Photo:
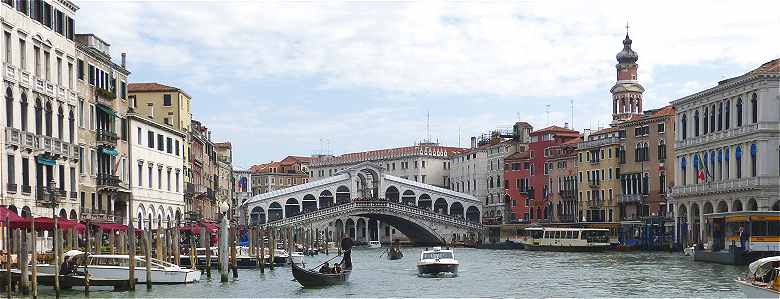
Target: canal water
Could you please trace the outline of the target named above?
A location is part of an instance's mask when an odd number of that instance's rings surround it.
[[[422,248],[403,248],[404,259],[392,261],[380,256],[383,249],[356,249],[353,254],[354,269],[348,284],[317,289],[303,289],[292,277],[289,267],[280,267],[262,274],[256,270],[239,270],[239,279],[224,284],[220,283],[217,271],[212,272],[212,280],[204,278],[201,282],[187,285],[154,285],[152,291],[147,291],[144,285],[138,285],[135,293],[103,291],[90,292],[93,297],[477,297],[743,297],[733,281],[737,276],[743,276],[746,268],[697,262],[679,253],[641,252],[567,253],[488,250],[461,248],[455,249],[456,258],[461,262],[459,276],[452,278],[425,278],[416,276],[415,262]],[[325,259],[325,254],[307,258],[307,265],[313,266]],[[83,292],[75,289],[65,292],[65,297],[83,297]],[[44,296],[53,295],[53,291],[49,288],[40,290]]]

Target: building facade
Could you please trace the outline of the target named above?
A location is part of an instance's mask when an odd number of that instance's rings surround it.
[[[579,137],[563,143],[558,146],[549,147],[547,160],[549,175],[549,185],[552,193],[551,196],[552,216],[550,221],[556,223],[571,223],[575,222],[578,209],[577,194],[578,190],[577,177],[577,145],[581,140]]]
[[[233,184],[232,151],[232,146],[230,142],[220,142],[214,144],[216,155],[216,188],[215,186],[216,194],[215,195],[219,205],[223,206],[227,205],[229,208],[231,219],[238,216],[233,208],[237,207],[233,203],[234,194]]]
[[[78,145],[78,133],[75,128],[76,119],[81,117],[76,110],[78,99],[76,76],[75,14],[78,8],[72,1],[1,1],[0,8],[2,23],[2,79],[5,98],[5,113],[1,116],[3,125],[0,152],[2,156],[0,167],[0,193],[2,205],[21,215],[52,216],[52,209],[48,203],[57,202],[56,210],[60,217],[75,219],[79,218],[78,181],[76,171],[79,166]]]
[[[690,242],[705,242],[704,214],[716,212],[752,210],[780,210],[780,200],[778,196],[780,181],[779,164],[780,128],[780,59],[775,59],[743,75],[721,81],[717,86],[695,93],[672,102],[675,109],[677,125],[675,146],[675,183],[671,195],[676,217],[676,241],[684,244]]]
[[[311,179],[309,168],[312,158],[296,156],[289,156],[279,161],[273,161],[268,163],[256,165],[250,167],[251,177],[251,193],[255,195],[270,192],[306,183]]]
[[[184,199],[182,145],[185,138],[184,134],[168,125],[158,124],[145,115],[136,113],[129,113],[128,119],[131,135],[130,139],[131,143],[129,151],[133,169],[130,189],[133,197],[133,211],[138,227],[149,228],[167,228],[177,226],[182,222],[185,208]]]
[[[504,186],[506,199],[510,204],[510,210],[509,223],[526,222],[531,217],[528,213],[531,198],[533,193],[530,183],[530,151],[517,152],[505,158],[504,177],[507,182]]]
[[[421,143],[414,146],[344,154],[339,156],[332,156],[324,155],[312,160],[309,170],[312,179],[317,180],[335,175],[336,172],[367,161],[378,163],[384,166],[391,175],[448,189],[450,185],[449,170],[449,163],[452,156],[465,150],[461,148],[442,146],[436,143]]]
[[[124,65],[124,55],[120,65],[112,62],[109,44],[93,34],[77,34],[76,67],[79,98],[77,109],[82,117],[78,120],[78,138],[80,163],[79,168],[79,179],[80,219],[96,223],[126,223],[127,210],[130,194],[128,183],[129,178],[127,113],[128,109],[127,85],[129,72]]]
[[[529,154],[529,170],[530,196],[529,220],[534,223],[547,222],[551,222],[554,208],[552,198],[553,193],[552,184],[550,177],[551,171],[554,166],[549,159],[554,157],[551,154],[551,149],[581,137],[579,133],[566,127],[551,126],[546,128],[536,131],[530,133]]]
[[[214,145],[211,139],[211,131],[199,121],[192,119],[191,130],[189,136],[190,159],[191,163],[189,166],[191,174],[188,183],[185,178],[185,200],[187,209],[190,219],[196,219],[214,222],[218,220],[219,215],[228,211],[229,207],[226,203],[217,201],[216,196],[217,183],[218,179],[217,174],[217,168],[216,153]]]
[[[245,170],[233,170],[233,180],[234,184],[233,191],[233,202],[232,206],[235,207],[241,206],[245,201],[253,196],[251,185],[252,174],[251,171]]]
[[[622,159],[623,146],[618,128],[608,128],[591,133],[584,134],[584,141],[577,144],[577,151],[578,211],[578,221],[583,222],[618,222],[621,216],[618,201],[620,190],[620,167]]]

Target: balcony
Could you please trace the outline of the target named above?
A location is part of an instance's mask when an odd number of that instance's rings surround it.
[[[39,78],[36,77],[34,80],[34,87],[35,91],[41,93],[45,93],[46,85],[45,81],[43,79]]]
[[[697,145],[727,139],[737,138],[760,130],[774,130],[773,125],[762,123],[756,123],[754,124],[750,124],[739,127],[734,127],[730,129],[717,132],[708,133],[708,134],[695,137],[690,136],[684,140],[675,141],[675,149],[678,150]]]
[[[596,199],[598,200],[588,200],[587,202],[587,206],[590,208],[599,208],[603,207],[604,200],[600,200]]]
[[[10,81],[15,83],[17,81],[16,68],[16,67],[8,63],[4,63],[4,70],[3,72],[4,76],[4,80]]]
[[[74,200],[78,198],[78,193],[74,191],[71,191],[70,193],[70,197],[73,201]]]
[[[95,95],[97,99],[110,107],[112,101],[116,98],[116,94],[112,91],[100,88],[95,88]]]
[[[81,215],[80,219],[89,221],[93,222],[104,223],[124,223],[124,217],[114,214],[110,211],[99,209],[93,209],[81,208]]]
[[[49,207],[53,200],[55,203],[59,203],[65,195],[65,191],[63,190],[51,189],[47,187],[38,187],[36,190],[36,194],[35,198],[36,202],[36,205],[43,207]]]
[[[22,136],[23,148],[25,148],[31,150],[37,150],[41,149],[40,142],[40,141],[34,133],[28,132],[22,132]]]
[[[563,223],[571,223],[576,222],[576,216],[574,215],[560,215],[559,217],[559,221]]]
[[[620,142],[620,139],[617,137],[607,137],[609,138],[604,138],[595,140],[585,141],[578,143],[577,148],[578,150],[582,150],[591,148],[600,147],[606,145],[612,144],[616,144]]]
[[[638,194],[622,194],[619,199],[620,204],[621,203],[637,203],[644,202],[644,201],[647,196],[648,195]]]
[[[560,190],[559,193],[560,198],[564,200],[571,200],[576,199],[575,191],[571,190]]]
[[[670,196],[675,197],[679,197],[699,195],[736,192],[748,190],[756,190],[763,186],[776,186],[780,185],[780,177],[750,177],[746,178],[734,179],[723,181],[712,182],[694,185],[678,186],[672,188]]]
[[[96,181],[97,186],[110,187],[119,187],[119,185],[121,181],[119,177],[114,175],[106,174],[102,173],[98,173]]]
[[[104,144],[114,146],[116,146],[118,138],[117,134],[108,130],[98,130],[96,134],[96,141],[100,144]]]
[[[9,183],[7,185],[7,191],[10,193],[16,193],[17,191],[17,184]]]
[[[600,187],[600,180],[589,180],[588,182],[588,186],[592,189],[599,189]]]
[[[29,185],[22,185],[21,188],[23,194],[30,194],[32,190],[32,187]]]
[[[20,70],[20,85],[27,87],[31,87],[31,84],[32,78],[29,72],[24,70]]]
[[[22,142],[22,135],[20,130],[10,127],[6,127],[6,139],[5,141],[6,145],[10,145],[18,147],[20,147]]]

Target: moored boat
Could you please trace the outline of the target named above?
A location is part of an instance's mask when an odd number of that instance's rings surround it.
[[[426,248],[421,254],[419,260],[417,263],[418,275],[435,275],[446,274],[457,275],[458,272],[459,262],[455,259],[453,250],[449,249],[443,249],[439,247],[433,247],[431,251]]]
[[[748,298],[780,298],[780,256],[774,256],[757,260],[749,265],[748,272],[746,277],[735,280],[744,294]]]
[[[73,250],[69,252],[71,259],[76,259],[76,264],[80,270],[86,265],[91,276],[99,278],[110,279],[128,279],[130,260],[128,255],[113,255],[107,254],[85,255],[84,252]],[[200,280],[201,272],[196,270],[184,268],[171,263],[152,258],[151,257],[150,262],[151,283],[156,284],[179,284],[196,282]],[[135,277],[139,283],[145,283],[147,279],[146,272],[146,261],[144,257],[140,256],[136,256]],[[36,266],[41,273],[53,274],[54,266],[49,264],[41,264]]]
[[[380,241],[369,241],[368,243],[368,247],[371,248],[381,248],[381,246],[382,246]]]
[[[388,259],[393,260],[397,260],[402,258],[403,257],[403,253],[400,249],[400,244],[398,240],[396,239],[388,250],[387,253]]]
[[[351,249],[353,245],[351,239],[345,238],[341,243],[342,249],[344,250],[342,259],[338,266],[339,267],[329,268],[327,264],[329,260],[320,265],[322,268],[316,269],[317,267],[310,269],[304,268],[303,263],[299,264],[295,263],[291,263],[292,272],[294,279],[304,287],[319,287],[331,285],[336,285],[345,283],[349,278],[352,268],[351,253]]]
[[[609,229],[585,228],[546,228],[537,227],[533,228],[526,228],[521,242],[526,250],[549,251],[604,251],[608,249],[610,245],[609,238]]]

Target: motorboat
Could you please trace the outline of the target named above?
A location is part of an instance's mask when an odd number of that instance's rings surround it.
[[[688,246],[683,249],[683,252],[685,256],[693,256],[695,251],[695,247],[693,246]]]
[[[536,227],[531,228],[527,228],[523,231],[524,235],[521,242],[526,250],[543,251],[604,251],[608,249],[610,245],[609,238],[609,230],[596,228],[554,228],[550,227],[546,228]]]
[[[735,280],[744,294],[748,298],[780,298],[780,256],[773,256],[760,259],[749,264],[746,278],[739,278]]]
[[[290,255],[290,260],[292,264],[303,264],[304,260],[304,253],[299,251],[296,251],[291,254]]]
[[[435,275],[446,274],[457,275],[459,263],[455,258],[453,250],[449,249],[443,249],[440,247],[433,247],[431,251],[427,249],[423,250],[417,263],[418,275]]]
[[[128,255],[93,254],[87,254],[77,250],[71,250],[66,254],[70,259],[74,259],[80,271],[86,264],[90,276],[107,279],[127,279],[129,274],[130,259]],[[201,276],[201,272],[196,270],[181,267],[171,263],[156,259],[150,257],[149,264],[150,262],[151,282],[154,284],[178,284],[191,283],[199,281]],[[139,283],[144,283],[147,281],[146,270],[146,259],[142,256],[135,256],[135,277]],[[50,264],[40,264],[36,266],[41,273],[54,274],[55,267]]]
[[[285,264],[287,263],[290,256],[288,252],[284,249],[282,249],[277,248],[274,252],[273,260],[274,264],[281,265]]]
[[[380,241],[369,241],[368,243],[368,247],[371,248],[381,248],[382,246]]]

